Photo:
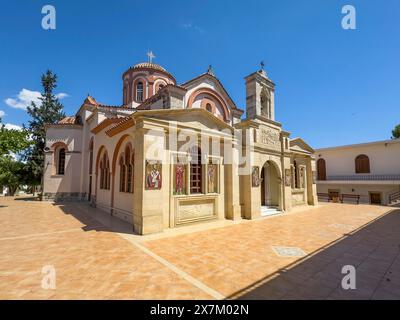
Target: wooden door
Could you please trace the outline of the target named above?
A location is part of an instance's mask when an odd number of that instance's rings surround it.
[[[326,179],[326,164],[325,160],[321,158],[317,162],[317,176],[318,180],[323,181],[327,180]]]
[[[261,177],[260,181],[261,187],[261,205],[264,206],[266,205],[265,192],[265,167],[263,167],[261,171]]]
[[[370,203],[373,204],[379,204],[380,206],[381,202],[381,194],[379,193],[370,193]]]

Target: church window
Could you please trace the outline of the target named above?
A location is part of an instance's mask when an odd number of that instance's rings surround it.
[[[120,192],[122,192],[133,193],[134,185],[133,186],[134,178],[134,153],[128,145],[125,149],[125,154],[121,155],[119,163],[120,165],[120,189],[119,187]]]
[[[360,155],[356,157],[355,162],[355,172],[358,173],[370,173],[370,166],[369,157],[365,155]]]
[[[62,175],[64,175],[65,171],[65,148],[60,148],[58,152],[58,159],[57,174]]]
[[[141,82],[141,81],[137,83],[136,88],[136,101],[138,102],[142,102],[143,100],[143,95],[144,91],[143,82]]]
[[[105,152],[100,162],[100,189],[110,190],[110,171],[109,160],[106,152]]]
[[[120,160],[119,165],[120,163],[120,182],[119,191],[121,192],[125,192],[125,175],[126,169],[123,157],[121,157]]]
[[[200,148],[194,146],[191,150],[190,172],[190,193],[195,194],[202,193],[202,171],[201,156],[201,152]]]
[[[210,112],[212,112],[212,107],[210,103],[207,103],[206,106],[206,110]]]

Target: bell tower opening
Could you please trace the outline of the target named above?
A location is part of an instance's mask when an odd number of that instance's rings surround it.
[[[246,82],[246,115],[247,119],[251,119],[262,118],[271,120],[275,122],[275,113],[274,98],[275,84],[268,78],[267,74],[264,69],[264,65],[262,62],[260,70],[251,74],[245,78]]]

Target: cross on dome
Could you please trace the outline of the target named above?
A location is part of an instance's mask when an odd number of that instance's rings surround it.
[[[149,59],[149,63],[152,63],[152,61],[155,57],[156,59],[156,57],[152,51],[150,50],[151,51],[147,52],[147,55]]]

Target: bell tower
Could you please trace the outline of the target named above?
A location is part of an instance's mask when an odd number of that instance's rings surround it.
[[[262,61],[260,65],[260,70],[251,74],[245,78],[246,84],[246,119],[266,118],[275,121],[274,98],[275,84],[268,78],[267,74],[264,69],[264,64]]]

